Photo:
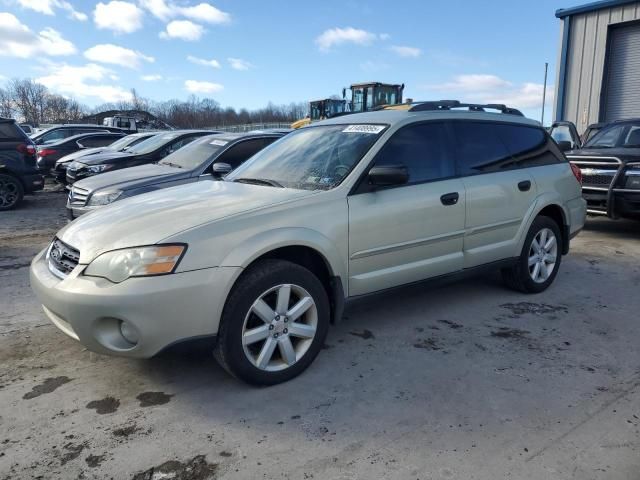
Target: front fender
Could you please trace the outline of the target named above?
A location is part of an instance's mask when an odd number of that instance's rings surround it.
[[[332,276],[339,276],[343,284],[348,286],[346,262],[340,255],[337,246],[326,236],[315,230],[303,227],[285,227],[262,232],[246,239],[232,249],[220,262],[220,267],[240,267],[245,268],[262,255],[279,248],[291,246],[302,246],[311,248],[318,252],[325,260]]]

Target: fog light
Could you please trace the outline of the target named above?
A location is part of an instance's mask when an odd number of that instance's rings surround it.
[[[121,320],[120,325],[120,332],[124,339],[135,346],[139,340],[139,336],[137,330],[129,323]]]

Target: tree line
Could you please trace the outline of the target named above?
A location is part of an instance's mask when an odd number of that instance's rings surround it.
[[[15,118],[22,122],[37,126],[41,124],[64,123],[78,123],[99,112],[110,110],[126,111],[133,110],[148,112],[163,122],[177,128],[193,128],[216,127],[241,124],[275,122],[292,122],[307,115],[308,105],[304,102],[293,102],[287,105],[276,105],[269,102],[267,106],[259,109],[252,110],[223,107],[212,98],[202,98],[192,95],[185,100],[174,99],[163,101],[154,101],[141,96],[132,88],[130,100],[113,103],[105,103],[91,108],[82,104],[73,98],[63,96],[52,92],[45,86],[30,79],[16,79],[8,80],[4,88],[0,88],[0,117]]]

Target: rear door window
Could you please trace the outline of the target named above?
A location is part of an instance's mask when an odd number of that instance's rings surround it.
[[[442,179],[455,175],[454,160],[449,147],[447,127],[443,122],[429,122],[427,123],[415,124],[402,128],[392,136],[375,159],[374,166],[396,166],[401,165],[407,167],[409,175],[409,183],[417,183]]]
[[[101,147],[109,145],[119,138],[110,136],[99,135],[97,136],[91,136],[80,139],[77,143],[78,143],[84,147],[88,148]]]
[[[485,122],[460,121],[452,123],[456,142],[457,162],[458,174],[465,176],[502,170],[504,166],[512,163],[512,157],[500,136],[495,123]]]
[[[497,126],[498,133],[513,158],[513,163],[503,165],[503,168],[517,168],[530,167],[553,164],[562,161],[552,153],[549,148],[549,139],[546,133],[540,128],[521,125],[512,125],[502,124]]]

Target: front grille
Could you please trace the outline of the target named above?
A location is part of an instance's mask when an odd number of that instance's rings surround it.
[[[47,256],[50,271],[58,276],[64,277],[71,273],[78,264],[80,257],[80,252],[76,249],[66,244],[57,238],[54,239],[47,252],[46,258]]]
[[[582,169],[582,173],[583,185],[587,185],[607,187],[608,188],[613,180],[616,171],[594,171],[591,169]]]
[[[85,206],[90,192],[89,190],[74,185],[71,188],[69,195],[69,204],[77,206]]]

